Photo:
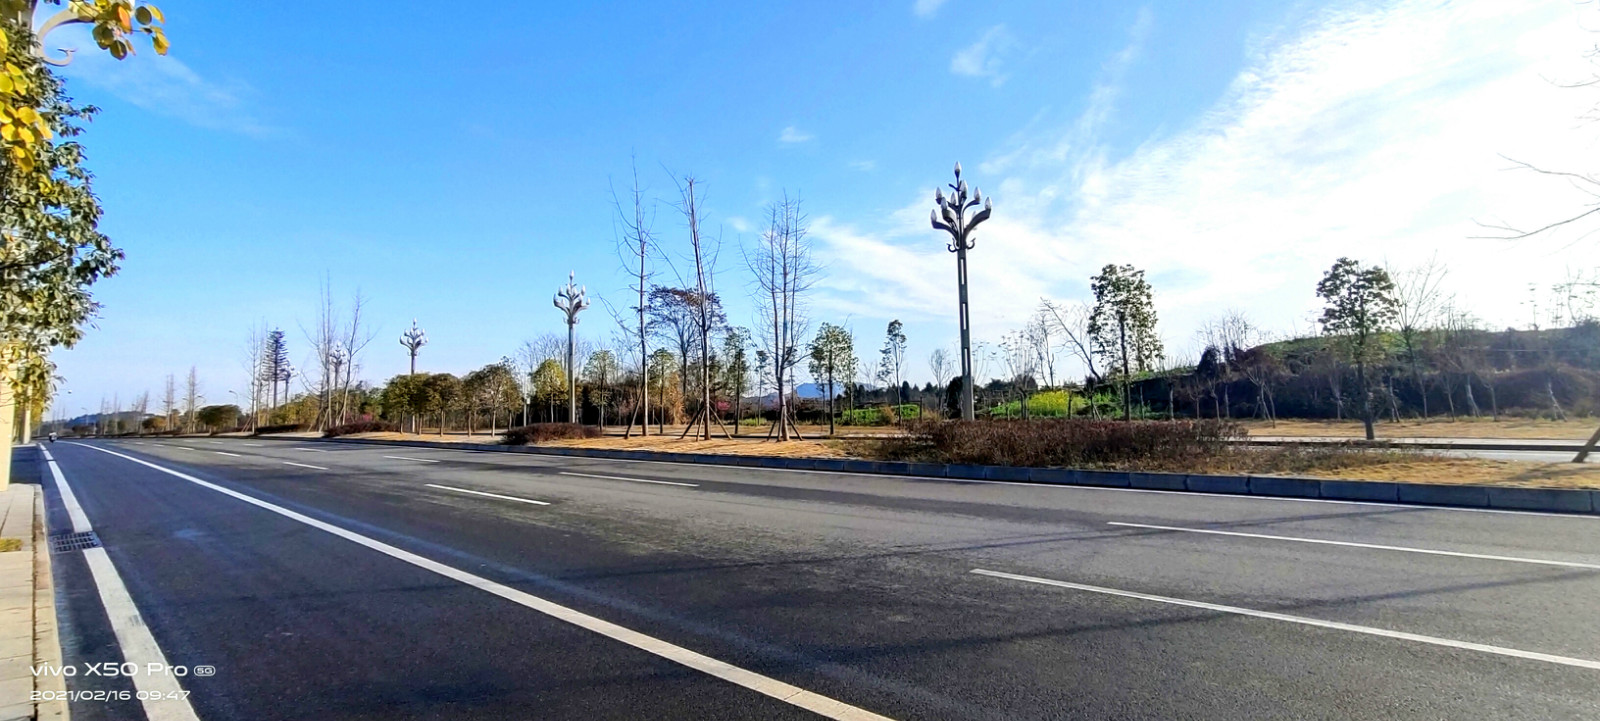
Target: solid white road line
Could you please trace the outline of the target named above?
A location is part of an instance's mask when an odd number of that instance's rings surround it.
[[[298,467],[319,470],[328,470],[327,468],[313,465],[290,462],[283,462],[283,464]]]
[[[196,449],[191,447],[179,446],[173,446],[173,447],[184,450],[191,451],[195,451]]]
[[[885,717],[637,632],[421,556],[371,538],[180,472],[110,450],[86,446],[165,473],[256,506],[440,575],[487,592],[557,619],[616,640],[633,647],[829,718],[841,721],[890,721]]]
[[[971,573],[993,577],[1142,600],[1259,618],[1410,641],[1427,644],[1589,669],[1600,670],[1600,661],[1554,655],[1477,643],[1285,614],[1121,590],[982,569],[973,569]]]
[[[1202,529],[1122,522],[1109,522],[1108,525],[1169,531],[1295,542],[1416,553],[1421,554],[1513,562],[1564,567],[1594,569],[1600,570],[1600,564],[1574,562],[1449,551],[1353,542],[1237,532],[1208,529]]]
[[[475,495],[519,502],[538,505],[550,505],[550,503],[542,501],[498,494],[461,488],[429,483],[431,484],[423,484],[428,487]]]
[[[290,449],[293,450],[312,452],[328,452],[321,449],[308,448],[304,447],[294,447]]]
[[[390,456],[386,455],[382,458],[428,463],[438,463],[441,461],[435,460],[418,458],[397,456]]]
[[[560,475],[633,482],[641,483],[667,485],[689,487],[698,487],[698,484],[655,480],[613,476],[573,472],[561,471]]]
[[[141,669],[168,668],[167,660],[135,606],[120,576],[103,548],[84,549],[84,555],[125,661]],[[146,717],[151,721],[198,721],[198,717],[174,675],[159,672],[133,674],[132,679],[140,697]]]
[[[104,548],[84,548],[84,557],[125,661],[142,670],[168,668],[167,660],[132,600],[121,577]],[[146,717],[151,721],[199,721],[192,706],[173,674],[160,672],[142,672],[131,675]],[[92,530],[68,483],[49,453],[44,451],[58,489],[73,521],[75,533]]]
[[[216,451],[212,452],[221,455],[233,457],[243,457],[239,454],[237,454],[228,452]]]
[[[263,445],[259,443],[242,443],[241,445],[249,447],[260,447]]]
[[[40,447],[61,496],[63,504],[67,511],[75,533],[82,533],[93,530],[79,502],[50,452],[41,445]]]

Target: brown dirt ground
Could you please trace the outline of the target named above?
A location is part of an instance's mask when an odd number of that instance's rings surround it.
[[[1564,421],[1506,418],[1497,422],[1488,419],[1408,421],[1397,423],[1378,423],[1375,429],[1378,438],[1496,438],[1586,440],[1600,425],[1600,420],[1586,419]],[[1316,436],[1360,438],[1365,435],[1360,421],[1278,420],[1276,427],[1264,421],[1252,420],[1243,422],[1252,436]]]

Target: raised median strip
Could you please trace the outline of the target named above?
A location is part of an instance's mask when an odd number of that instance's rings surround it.
[[[644,461],[846,473],[864,473],[955,480],[1022,482],[1043,484],[1291,498],[1581,514],[1600,514],[1600,492],[1580,489],[1554,489],[1325,479],[1269,476],[1165,473],[875,461],[851,459],[797,458],[678,453],[653,451],[447,443],[426,441],[333,438],[321,442],[430,448],[464,451],[533,454],[633,461]],[[305,444],[306,438],[274,439]]]

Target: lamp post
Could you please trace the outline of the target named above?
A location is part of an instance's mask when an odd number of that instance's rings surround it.
[[[564,312],[569,331],[567,349],[567,372],[569,384],[569,423],[578,423],[577,406],[575,391],[575,326],[578,321],[578,313],[590,306],[586,296],[586,289],[575,285],[575,271],[569,273],[569,282],[565,287],[558,289],[553,300],[554,306]]]
[[[967,183],[961,179],[961,165],[957,163],[954,170],[956,183],[949,185],[953,195],[947,198],[940,189],[936,189],[937,208],[931,211],[932,227],[950,234],[949,251],[957,254],[962,378],[961,413],[964,420],[974,420],[973,384],[968,293],[967,252],[975,246],[975,240],[971,232],[981,223],[990,217],[992,210],[992,199],[985,199],[975,187],[969,200]],[[981,203],[983,208],[968,218],[967,210],[977,207]]]
[[[400,344],[408,350],[410,361],[410,375],[416,375],[416,359],[421,347],[425,346],[428,342],[425,332],[419,328],[416,320],[414,319],[411,328],[400,335]]]
[[[331,379],[324,390],[324,402],[326,410],[325,416],[330,424],[334,421],[333,411],[335,390],[338,388],[342,370],[347,358],[344,348],[335,346],[328,353],[327,363],[331,371]],[[342,417],[337,420],[342,423]]]

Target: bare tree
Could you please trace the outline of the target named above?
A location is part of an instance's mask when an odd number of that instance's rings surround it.
[[[201,398],[196,366],[191,366],[185,382],[183,404],[184,404],[185,424],[186,432],[192,432],[195,421],[195,413]]]
[[[1088,304],[1082,303],[1065,304],[1042,298],[1040,309],[1044,314],[1048,314],[1048,321],[1064,340],[1064,345],[1070,354],[1084,364],[1090,379],[1097,384],[1101,377],[1095,366],[1088,330],[1092,309]]]
[[[711,374],[711,334],[716,328],[725,324],[714,290],[714,277],[721,241],[706,236],[702,231],[703,211],[697,193],[701,183],[690,174],[677,182],[680,198],[677,207],[684,219],[689,236],[694,272],[694,288],[691,320],[699,351],[699,379],[700,407],[682,432],[685,437],[699,422],[701,426],[700,438],[707,440],[711,438],[711,425],[714,421],[721,427],[721,421],[713,412]],[[683,375],[687,376],[688,364],[685,358]]]
[[[367,300],[358,287],[351,301],[350,314],[337,342],[344,359],[342,381],[335,379],[339,392],[338,416],[341,422],[346,422],[351,417],[350,406],[351,390],[354,385],[354,378],[361,367],[360,356],[364,350],[377,335],[377,329],[363,326],[363,312]]]
[[[928,360],[929,368],[933,376],[941,398],[946,394],[948,382],[955,371],[953,362],[950,356],[949,351],[943,348],[938,348],[930,353]]]
[[[798,345],[809,329],[805,313],[805,294],[812,288],[817,270],[811,258],[807,219],[798,196],[791,197],[786,192],[781,199],[768,206],[768,229],[763,232],[755,249],[746,253],[746,262],[755,277],[756,298],[763,324],[762,336],[765,343],[777,399],[773,432],[779,441],[788,441],[790,430],[794,426],[788,400],[792,370],[802,360]],[[794,428],[795,436],[799,437],[798,429]]]
[[[650,285],[649,255],[653,246],[651,228],[654,218],[647,211],[635,161],[632,166],[632,185],[629,194],[631,213],[625,209],[613,186],[612,191],[613,206],[616,212],[619,230],[616,248],[623,267],[633,279],[630,289],[637,293],[637,305],[632,308],[637,320],[636,326],[631,327],[622,321],[620,314],[607,303],[608,308],[625,334],[633,338],[625,347],[637,347],[640,372],[637,410],[641,413],[640,422],[640,434],[648,436],[649,390],[649,359],[647,321],[648,306],[647,295]],[[631,437],[633,422],[631,415],[624,437]]]
[[[1034,356],[1032,363],[1036,374],[1042,371],[1048,387],[1055,387],[1054,369],[1056,364],[1053,314],[1045,308],[1039,308],[1024,329],[1025,338]]]
[[[166,378],[163,399],[163,412],[167,429],[175,429],[174,414],[177,407],[176,386],[175,376],[169,373]]]
[[[1438,323],[1440,312],[1449,301],[1442,291],[1442,283],[1448,270],[1438,264],[1436,255],[1424,264],[1408,269],[1391,271],[1391,276],[1396,279],[1397,323],[1412,380],[1421,400],[1422,415],[1425,419],[1429,417],[1428,394],[1420,364],[1421,335]]]
[[[148,412],[149,399],[149,395],[148,391],[141,391],[140,395],[135,396],[131,409],[134,414],[134,430],[142,436],[143,422]]]

